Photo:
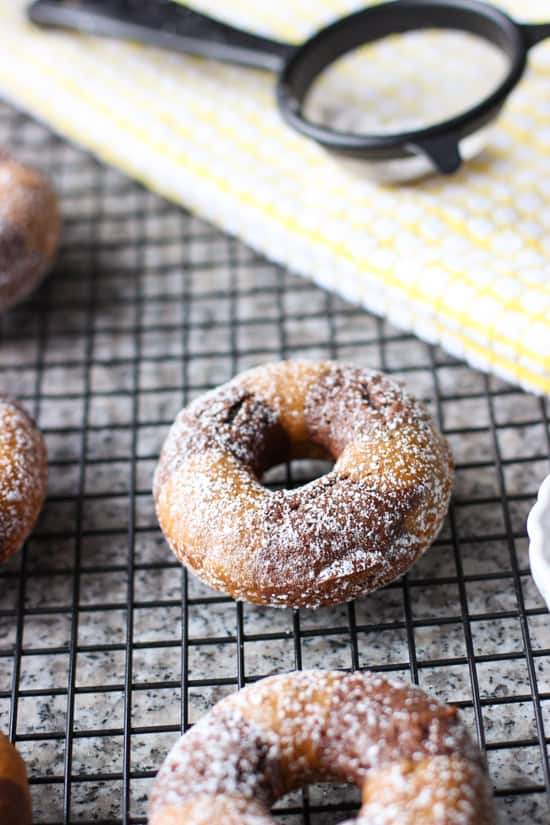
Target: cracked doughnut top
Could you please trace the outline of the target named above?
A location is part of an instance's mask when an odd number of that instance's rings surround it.
[[[32,530],[42,507],[46,492],[47,480],[47,453],[43,437],[28,413],[14,400],[0,396],[0,562],[5,561],[19,549]]]
[[[274,825],[268,809],[279,797],[307,783],[323,781],[354,783],[362,790],[362,805],[356,823],[376,825],[494,825],[495,820],[489,784],[482,765],[481,755],[458,718],[456,709],[441,704],[420,689],[373,674],[308,671],[267,678],[221,701],[172,748],[157,776],[150,799],[149,825]]]
[[[237,598],[272,606],[318,606],[344,602],[382,586],[405,572],[436,537],[446,514],[454,470],[449,447],[424,407],[397,382],[379,372],[336,362],[284,361],[252,369],[198,399],[180,412],[164,445],[154,479],[154,493],[159,523],[176,556],[204,582]],[[263,472],[271,466],[297,458],[333,458],[332,471],[298,489],[269,491],[260,482]]]
[[[59,216],[56,196],[48,180],[37,171],[18,162],[0,150],[0,313],[5,311],[25,298],[37,285],[51,267],[57,249],[59,234]]]

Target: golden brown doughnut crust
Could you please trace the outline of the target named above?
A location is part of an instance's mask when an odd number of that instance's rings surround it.
[[[405,572],[435,538],[446,514],[454,470],[448,444],[436,428],[425,407],[395,381],[378,372],[336,362],[286,361],[259,367],[239,375],[229,383],[200,398],[180,412],[163,447],[153,486],[159,523],[176,556],[204,582],[237,598],[273,606],[319,606],[343,602],[382,586]],[[296,457],[332,457],[336,462],[332,471],[297,490],[268,491],[259,481],[266,468]]]
[[[25,298],[38,284],[51,267],[58,246],[60,222],[56,195],[47,179],[37,171],[18,162],[0,150],[0,313],[5,311]]]
[[[47,454],[44,439],[29,414],[14,400],[0,396],[0,562],[4,561],[17,552],[32,530],[40,512],[46,494],[47,480]]]
[[[0,824],[5,825],[31,825],[31,801],[27,778],[27,773],[24,761],[6,736],[0,732]]]
[[[353,783],[361,788],[363,803],[356,822],[366,825],[494,825],[495,817],[490,786],[478,751],[458,717],[456,709],[441,704],[419,689],[375,674],[307,671],[267,678],[221,701],[173,746],[157,776],[150,799],[149,825],[274,825],[269,810],[273,803],[291,790],[310,782],[329,781]]]

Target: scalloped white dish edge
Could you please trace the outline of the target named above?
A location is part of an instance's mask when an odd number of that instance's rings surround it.
[[[536,503],[530,511],[527,521],[527,530],[529,537],[529,558],[532,576],[550,611],[550,475],[548,475],[540,486]]]

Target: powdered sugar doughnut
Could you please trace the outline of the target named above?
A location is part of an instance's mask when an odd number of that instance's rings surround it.
[[[274,825],[268,809],[279,797],[304,784],[323,781],[354,783],[362,789],[362,805],[356,822],[374,825],[492,825],[495,821],[490,788],[479,752],[459,720],[456,709],[441,704],[420,689],[373,674],[307,671],[267,678],[221,701],[173,746],[155,780],[150,800],[149,825]]]
[[[46,494],[47,476],[47,453],[43,437],[30,416],[18,403],[0,395],[0,562],[5,560],[18,551],[32,530],[40,512]]]
[[[285,361],[252,369],[195,401],[178,415],[163,448],[153,485],[157,514],[167,540],[178,558],[206,583],[237,598],[272,606],[317,606],[344,602],[381,586],[404,573],[434,539],[446,514],[453,475],[452,459],[447,442],[436,429],[425,407],[393,380],[378,372],[334,362]],[[332,457],[336,462],[332,471],[299,489],[270,492],[258,480],[267,467],[299,457]]]
[[[51,267],[58,244],[59,230],[59,216],[56,196],[48,180],[35,170],[21,164],[0,150],[0,312],[3,312],[25,298],[37,285]]]
[[[0,732],[0,822],[4,825],[31,825],[31,802],[26,769],[24,761],[5,735]]]

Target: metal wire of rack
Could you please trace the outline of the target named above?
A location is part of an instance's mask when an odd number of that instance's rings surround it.
[[[61,195],[65,236],[58,265],[36,295],[1,322],[0,388],[24,400],[47,436],[50,456],[50,494],[41,520],[23,552],[0,570],[0,724],[14,740],[29,765],[36,825],[145,823],[147,789],[170,743],[222,696],[269,673],[305,667],[372,668],[415,681],[445,700],[457,703],[485,749],[503,820],[525,825],[548,822],[550,786],[550,625],[528,572],[525,517],[549,462],[550,438],[547,403],[481,373],[275,266],[238,242],[141,188],[5,104],[0,107],[0,140],[51,174]],[[205,587],[183,571],[165,546],[152,510],[150,479],[162,440],[179,407],[194,396],[252,364],[288,356],[333,357],[379,367],[399,377],[428,402],[452,444],[457,462],[456,490],[446,526],[434,546],[403,580],[351,605],[316,611],[278,611],[237,603]],[[353,790],[316,785],[282,801],[275,811],[284,822],[333,823],[357,807]],[[300,463],[273,475],[272,483],[300,484],[313,469]]]

